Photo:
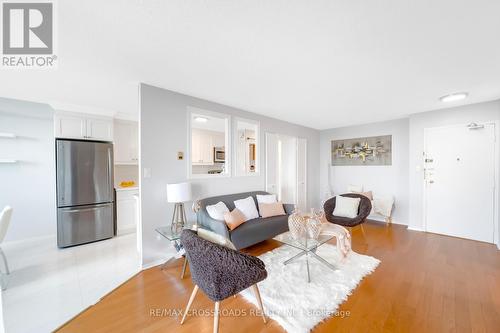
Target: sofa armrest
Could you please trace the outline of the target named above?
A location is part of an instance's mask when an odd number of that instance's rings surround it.
[[[197,214],[197,219],[198,225],[199,225],[204,228],[214,232],[228,239],[230,239],[229,230],[225,222],[223,221],[216,220],[210,217],[207,213],[202,210],[200,210]]]
[[[291,215],[293,212],[295,208],[295,204],[283,204],[284,209],[287,215]]]

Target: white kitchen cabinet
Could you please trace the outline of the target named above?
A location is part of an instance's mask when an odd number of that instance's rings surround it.
[[[192,129],[192,143],[191,160],[193,165],[214,165],[214,135],[207,131],[196,129]]]
[[[57,113],[54,118],[54,125],[55,137],[60,138],[85,139],[90,140],[109,141],[113,141],[113,122],[111,118],[99,117],[84,114],[72,113]]]
[[[139,141],[138,134],[138,122],[119,120],[115,120],[114,125],[114,163],[118,165],[134,165],[138,164],[139,151],[138,142]]]
[[[108,141],[113,141],[113,124],[112,120],[96,119],[87,119],[87,139],[99,140]]]
[[[86,128],[87,124],[86,119],[82,117],[72,116],[67,116],[55,115],[55,136],[62,138],[85,138],[86,134]]]
[[[137,197],[139,196],[139,192],[138,188],[133,188],[131,189],[117,189],[116,193],[117,229],[117,234],[122,234],[126,233],[135,232],[137,227],[138,221],[138,202]]]

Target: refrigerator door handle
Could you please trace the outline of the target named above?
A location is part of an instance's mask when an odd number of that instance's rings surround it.
[[[58,178],[56,181],[56,188],[58,199],[57,206],[64,206],[65,202],[65,198],[63,186],[62,186],[65,182],[65,172],[64,168],[60,163],[64,158],[64,147],[56,141],[57,153],[56,172],[56,177]],[[60,171],[59,173],[59,169],[63,169]]]
[[[63,209],[68,212],[84,212],[95,211],[99,209],[99,207],[95,207],[91,208],[77,208]]]
[[[113,162],[112,153],[112,149],[110,148],[107,149],[108,153],[108,181],[109,191],[111,199],[110,201],[111,201],[115,200],[112,198],[113,194],[113,171],[112,160]]]

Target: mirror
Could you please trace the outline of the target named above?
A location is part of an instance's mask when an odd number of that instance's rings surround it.
[[[258,173],[259,163],[259,122],[245,119],[237,119],[235,129],[235,143],[236,165],[236,175],[254,175]]]
[[[200,109],[194,108],[190,108],[189,118],[190,128],[190,159],[189,164],[191,177],[197,178],[229,175],[230,170],[229,163],[230,159],[229,138],[229,116]]]

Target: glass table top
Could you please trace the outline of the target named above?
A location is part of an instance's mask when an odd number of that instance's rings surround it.
[[[305,250],[309,251],[325,243],[334,238],[334,235],[330,235],[322,234],[316,239],[311,239],[306,237],[298,239],[294,239],[291,235],[289,231],[280,234],[273,238],[273,239],[283,243],[301,250]]]
[[[171,227],[169,224],[168,226],[164,226],[156,228],[155,231],[164,237],[171,241],[175,241],[180,239],[180,233],[174,233],[171,231]],[[184,229],[190,229],[191,227],[190,223],[189,225],[184,226]]]

